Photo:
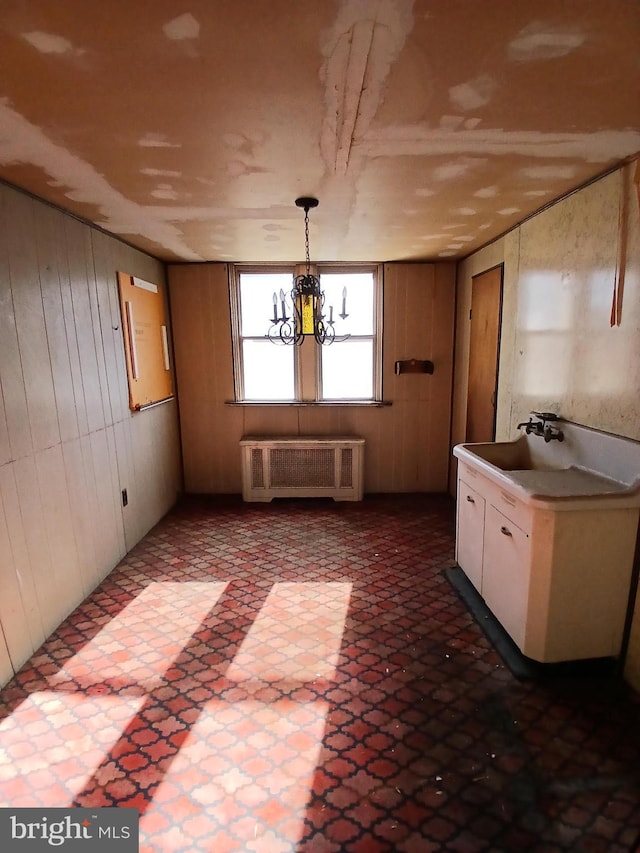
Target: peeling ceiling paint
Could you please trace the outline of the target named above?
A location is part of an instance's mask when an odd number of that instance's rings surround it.
[[[503,129],[463,130],[450,131],[426,126],[397,126],[377,133],[372,132],[360,143],[370,156],[408,156],[460,153],[471,153],[493,155],[515,154],[535,158],[574,158],[583,160],[588,163],[606,163],[611,157],[624,158],[626,152],[640,150],[640,131],[632,130],[608,131],[596,131],[592,133],[544,133],[536,131],[508,131]]]
[[[533,22],[523,29],[518,35],[508,46],[508,54],[511,59],[518,61],[524,61],[547,60],[565,56],[578,48],[584,43],[586,36],[581,32],[581,28],[559,28],[540,22]]]
[[[23,33],[23,38],[38,51],[44,54],[72,55],[79,56],[84,54],[85,50],[80,48],[76,48],[64,37],[54,34],[38,31]]]
[[[191,13],[187,12],[175,18],[163,25],[163,30],[168,39],[178,41],[198,38],[200,33],[200,24]]]
[[[464,111],[476,110],[484,106],[489,103],[494,92],[497,87],[497,83],[488,74],[483,74],[473,80],[453,86],[449,90],[449,96],[450,100],[455,106]]]
[[[375,116],[382,98],[387,77],[403,46],[412,25],[413,0],[377,0],[371,3],[364,0],[347,0],[341,6],[335,23],[325,38],[323,53],[327,58],[320,71],[320,77],[324,81],[326,110],[322,135],[322,145],[328,165],[341,175],[346,172],[354,139],[364,134]]]
[[[294,198],[314,194],[321,200],[311,219],[311,255],[322,260],[413,260],[463,257],[551,201],[640,152],[637,46],[640,40],[640,4],[621,0],[490,0],[307,0],[303,5],[286,0],[193,0],[178,8],[172,0],[134,5],[121,0],[95,5],[89,17],[84,0],[6,0],[0,22],[0,177],[93,222],[160,257],[185,260],[296,261],[303,255],[303,225]]]

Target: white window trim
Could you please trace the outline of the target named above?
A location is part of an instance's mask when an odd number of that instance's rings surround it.
[[[382,336],[383,324],[383,265],[372,263],[328,263],[313,264],[311,272],[317,275],[323,272],[339,273],[360,272],[374,272],[374,334],[354,337],[369,340],[373,337],[374,343],[373,368],[373,397],[365,399],[322,399],[321,358],[317,357],[317,344],[305,341],[301,347],[294,347],[294,385],[296,398],[292,400],[245,400],[244,390],[240,303],[240,274],[245,273],[289,273],[293,276],[306,272],[302,265],[296,264],[228,264],[234,386],[235,403],[241,405],[315,405],[320,406],[341,405],[384,405],[382,384],[383,344]],[[301,359],[305,348],[314,347],[314,355],[309,357],[315,358],[315,399],[303,399]]]
[[[330,263],[317,264],[320,274],[324,271],[328,273],[370,272],[374,273],[374,302],[373,335],[351,335],[350,340],[373,340],[374,347],[373,360],[372,398],[362,400],[347,398],[329,398],[325,399],[322,395],[323,390],[322,375],[322,359],[318,357],[317,362],[316,389],[318,398],[317,402],[325,404],[336,403],[343,404],[369,402],[382,402],[382,327],[383,305],[383,264],[366,264],[354,263],[350,264]]]

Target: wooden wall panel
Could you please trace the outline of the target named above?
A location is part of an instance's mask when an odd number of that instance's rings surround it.
[[[100,566],[115,566],[125,554],[123,521],[120,509],[120,495],[117,486],[117,464],[112,426],[90,434],[91,455],[96,491],[97,508],[96,517],[100,518],[100,529],[97,533],[97,559]],[[115,473],[115,484],[111,475]]]
[[[67,242],[69,229],[66,217],[56,216],[56,228],[57,244],[56,259],[58,267],[63,316],[73,391],[74,410],[66,410],[63,416],[71,418],[75,415],[78,435],[86,434],[89,430],[89,425],[84,390],[83,378],[77,329],[74,310],[70,258],[67,248]]]
[[[85,228],[82,235],[82,248],[87,286],[86,290],[88,298],[91,338],[87,333],[87,341],[88,351],[93,350],[98,377],[97,391],[99,390],[100,407],[96,407],[96,418],[102,417],[102,422],[105,426],[112,423],[111,401],[109,395],[104,344],[97,292],[94,249],[91,229]]]
[[[433,373],[437,380],[430,387],[430,397],[426,406],[422,410],[426,423],[426,429],[430,445],[441,449],[441,453],[422,455],[423,475],[429,482],[442,483],[445,491],[451,462],[450,445],[454,355],[453,350],[455,318],[455,300],[452,296],[452,271],[450,267],[438,263],[435,268],[435,274],[431,304],[431,311],[434,318],[431,357],[440,374]]]
[[[172,400],[138,414],[145,415],[144,421],[138,415],[123,424],[130,429],[130,448],[133,473],[133,492],[129,497],[129,506],[124,510],[126,545],[128,550],[166,513],[175,501],[182,482],[182,466],[179,452],[169,455],[163,450],[167,445],[179,449],[179,433],[176,401]]]
[[[98,314],[98,323],[94,322],[94,328],[96,339],[99,344],[97,351],[103,355],[98,361],[104,363],[104,374],[107,393],[105,407],[107,422],[112,424],[122,420],[125,416],[126,397],[123,405],[122,392],[123,386],[122,365],[118,360],[117,354],[123,351],[121,343],[121,321],[117,304],[114,306],[110,298],[113,293],[112,271],[113,263],[110,247],[113,241],[106,235],[94,231],[91,236],[94,261],[96,299],[95,304]]]
[[[78,593],[85,597],[99,582],[99,574],[94,535],[95,501],[91,504],[89,489],[91,482],[87,475],[83,446],[88,440],[88,435],[76,440],[65,443],[62,448],[71,515],[73,522],[74,539],[80,568],[78,583]]]
[[[90,433],[105,426],[105,420],[98,366],[98,357],[95,347],[89,290],[85,252],[85,240],[84,225],[71,219],[65,219],[66,243],[70,281],[72,306],[77,348],[79,357],[83,406],[87,419],[87,429]]]
[[[237,493],[240,474],[240,452],[238,442],[243,430],[243,411],[225,406],[225,401],[233,398],[232,346],[231,342],[227,268],[224,264],[204,264],[173,267],[169,278],[181,430],[185,488],[193,492]]]
[[[36,606],[39,614],[44,636],[48,636],[55,627],[55,620],[53,614],[58,605],[56,598],[58,593],[53,573],[45,530],[42,506],[34,454],[17,460],[13,463],[19,516],[26,547],[27,569],[32,579]]]
[[[54,594],[55,608],[52,608],[55,628],[60,619],[60,614],[67,614],[83,598],[81,580],[82,568],[78,559],[78,551],[74,534],[71,506],[66,478],[62,445],[58,444],[37,454],[35,458],[37,478],[41,501],[43,522],[43,530],[49,554],[52,579],[55,586]]]
[[[14,309],[9,262],[10,244],[9,238],[12,216],[10,190],[0,185],[0,197],[2,201],[0,208],[0,262],[2,266],[0,271],[0,380],[2,387],[9,446],[9,454],[3,453],[6,461],[30,453],[32,449],[31,434],[25,427],[29,422],[25,384],[23,376]]]
[[[56,412],[61,441],[67,441],[78,437],[78,420],[75,407],[74,387],[62,296],[60,262],[58,251],[59,243],[58,214],[50,207],[38,205],[35,209],[35,223],[36,249],[41,293],[55,399]]]
[[[40,644],[44,638],[32,575],[29,570],[27,550],[17,496],[13,464],[0,466],[0,621],[11,660],[25,660]]]
[[[12,215],[6,220],[7,229],[6,236],[8,248],[10,281],[21,281],[21,287],[12,289],[12,297],[28,413],[28,424],[35,450],[46,448],[60,440],[53,383],[44,316],[36,253],[33,249],[35,219],[32,200],[26,196],[19,196],[13,206]]]
[[[365,492],[446,491],[447,485],[451,396],[455,268],[453,264],[385,264],[384,305],[384,398],[393,404],[388,407],[227,406],[224,401],[233,399],[233,364],[230,327],[230,311],[226,264],[170,265],[169,274],[186,491],[209,493],[241,492],[239,441],[243,434],[357,434],[365,437]],[[437,366],[434,375],[394,375],[394,360],[414,357],[433,359]]]
[[[13,669],[8,649],[1,626],[0,627],[0,684],[3,684],[11,678],[13,674]]]
[[[0,394],[0,465],[6,464],[11,458],[11,452],[9,442],[9,437],[4,400]],[[2,310],[0,306],[0,311]]]
[[[159,262],[9,187],[0,186],[0,499],[0,684],[8,678],[4,649],[15,672],[70,611],[103,579],[131,546],[172,506],[182,486],[176,402],[142,413],[129,413],[115,271],[123,268],[164,288],[164,268]],[[121,489],[129,490],[129,505],[124,512],[121,503]]]

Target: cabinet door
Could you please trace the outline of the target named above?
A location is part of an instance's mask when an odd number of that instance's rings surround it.
[[[457,515],[456,558],[458,564],[463,570],[479,593],[482,588],[482,574],[485,509],[485,501],[483,497],[462,480],[458,481]]]
[[[511,637],[522,650],[524,644],[526,621],[530,563],[530,551],[529,536],[493,506],[489,505],[486,510],[482,594],[489,608]]]

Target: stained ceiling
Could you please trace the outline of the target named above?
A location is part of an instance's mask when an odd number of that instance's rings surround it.
[[[0,20],[0,177],[84,218],[165,260],[297,261],[304,256],[302,212],[293,204],[297,195],[317,195],[321,205],[311,213],[311,253],[314,260],[437,260],[463,257],[545,205],[640,151],[639,53],[640,5],[636,0],[151,0],[114,0],[89,4],[84,0],[4,0]]]

